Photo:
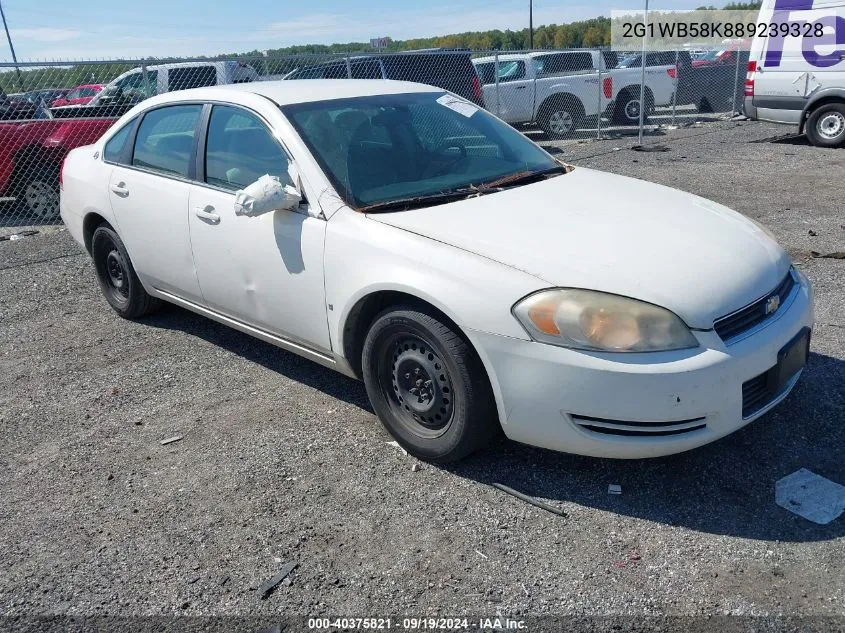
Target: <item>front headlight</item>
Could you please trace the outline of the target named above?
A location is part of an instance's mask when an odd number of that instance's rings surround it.
[[[578,349],[619,352],[644,352],[673,350],[697,347],[698,342],[684,322],[672,312],[656,305],[617,295],[581,289],[558,289],[538,292],[514,305],[513,312],[532,338],[541,342]]]

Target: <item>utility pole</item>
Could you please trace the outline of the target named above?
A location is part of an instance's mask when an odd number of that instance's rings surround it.
[[[17,65],[17,59],[15,53],[4,13],[2,7],[2,3],[0,3],[0,15],[2,19],[5,31],[8,41],[17,76],[20,91],[23,92],[24,88],[22,79],[20,69]]]
[[[529,0],[529,44],[528,48],[533,50],[533,0]]]

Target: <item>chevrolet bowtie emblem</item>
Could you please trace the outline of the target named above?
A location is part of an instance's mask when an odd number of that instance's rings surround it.
[[[765,311],[766,315],[770,315],[777,311],[780,305],[780,298],[777,294],[769,297],[766,301],[765,307]]]

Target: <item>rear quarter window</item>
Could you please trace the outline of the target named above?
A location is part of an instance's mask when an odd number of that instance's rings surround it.
[[[106,162],[115,163],[122,163],[126,162],[124,158],[127,144],[131,132],[137,121],[137,116],[127,123],[115,134],[111,138],[105,145],[103,152],[103,158]]]

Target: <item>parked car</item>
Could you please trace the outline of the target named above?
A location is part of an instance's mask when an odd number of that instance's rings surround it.
[[[61,98],[69,92],[69,89],[61,88],[46,88],[42,89],[34,90],[23,93],[22,97],[31,104],[37,106],[44,106],[48,107],[55,100]]]
[[[117,119],[104,117],[79,119],[53,119],[10,122],[0,122],[0,197],[14,197],[18,207],[34,219],[42,221],[56,219],[59,212],[59,170],[62,161],[70,150],[96,141]]]
[[[614,51],[565,51],[504,54],[498,55],[499,73],[498,86],[495,71],[496,57],[484,57],[473,60],[482,83],[485,103],[489,110],[511,124],[536,123],[552,138],[562,138],[583,127],[587,120],[608,113],[617,123],[634,124],[639,121],[640,74],[630,69],[617,67],[618,59]],[[675,82],[668,68],[653,69],[648,68],[646,78],[646,100],[649,108],[671,102]]]
[[[363,381],[374,410],[401,446],[419,458],[442,462],[460,459],[502,432],[520,442],[586,455],[635,458],[669,454],[700,446],[736,430],[775,406],[795,386],[807,358],[814,306],[809,282],[765,229],[722,205],[670,188],[559,162],[517,131],[469,101],[434,87],[404,82],[317,80],[266,82],[183,91],[157,96],[133,108],[96,144],[69,152],[62,171],[61,212],[70,234],[90,253],[104,297],[120,316],[139,319],[169,301]]]
[[[695,105],[699,112],[735,112],[742,108],[742,71],[748,59],[748,50],[722,51],[726,55],[721,58],[716,54],[716,63],[696,64],[685,51],[681,51],[678,56],[676,105]]]
[[[729,64],[735,66],[737,62],[737,55],[743,50],[743,46],[739,44],[733,44],[727,48],[711,50],[698,57],[693,57],[691,62],[693,67],[717,65],[724,65]]]
[[[796,125],[800,133],[805,133],[811,144],[822,147],[845,147],[845,50],[841,46],[845,29],[845,0],[831,0],[800,3],[785,10],[779,8],[774,0],[764,0],[758,21],[777,22],[811,26],[810,34],[822,27],[824,34],[820,36],[807,35],[807,27],[791,30],[788,37],[755,38],[752,44],[745,83],[745,114],[753,119]]]
[[[461,96],[479,105],[484,105],[479,79],[474,70],[470,57],[470,51],[462,49],[426,49],[396,53],[354,56],[348,59],[342,58],[297,69],[284,76],[284,80],[305,79],[387,79],[418,82],[442,88]]]
[[[13,120],[34,119],[39,109],[22,96],[25,93],[14,93],[7,95],[0,90],[0,121]]]
[[[258,73],[251,65],[237,61],[210,61],[208,62],[187,62],[153,65],[133,69],[122,74],[113,80],[88,103],[92,106],[101,106],[125,103],[137,103],[151,96],[177,90],[216,85],[244,83],[258,80]]]
[[[71,90],[65,95],[53,101],[50,107],[59,107],[71,105],[84,105],[88,103],[102,90],[104,86],[100,84],[84,84],[76,87]]]

